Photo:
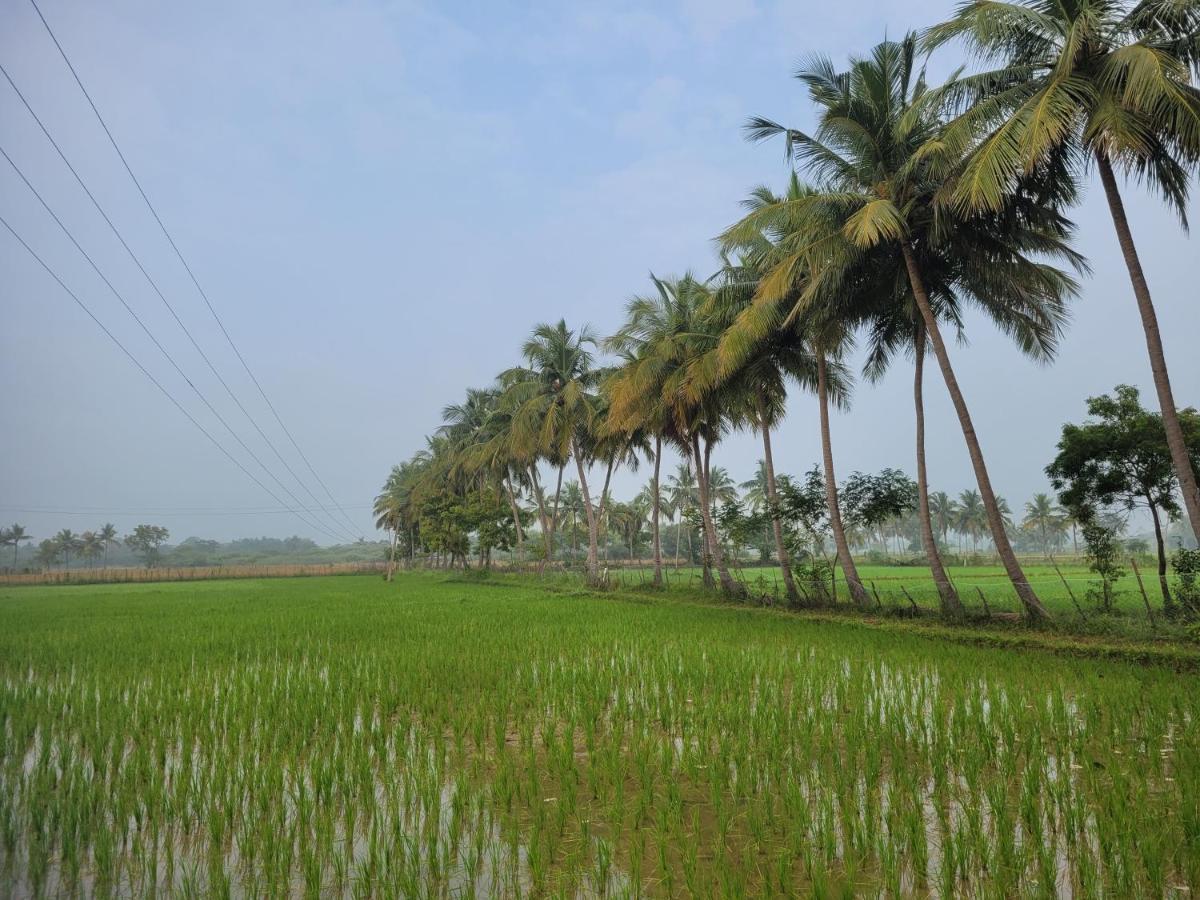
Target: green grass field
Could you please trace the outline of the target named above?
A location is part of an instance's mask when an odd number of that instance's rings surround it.
[[[1196,678],[1166,669],[961,646],[907,634],[747,608],[543,590],[534,585],[402,574],[393,585],[372,577],[0,589],[0,895],[183,896],[746,896],[1186,896],[1200,891],[1200,695]]]
[[[1093,612],[1097,605],[1087,597],[1089,589],[1099,585],[1098,579],[1084,564],[1062,562],[1057,571],[1047,564],[1023,564],[1026,576],[1051,613],[1078,614],[1067,587],[1086,612]],[[868,588],[875,590],[884,606],[910,606],[906,591],[920,607],[936,609],[938,600],[929,568],[913,566],[858,564],[859,574]],[[1020,613],[1020,604],[1003,568],[996,566],[953,566],[948,572],[967,607],[983,612],[982,592],[992,612]],[[1146,620],[1146,606],[1135,575],[1126,563],[1125,574],[1115,584],[1115,614]],[[746,566],[734,574],[752,588],[778,589],[781,580],[776,566]],[[1154,565],[1141,563],[1141,574],[1149,602],[1155,615],[1162,611],[1163,601]],[[610,581],[630,586],[648,581],[652,573],[649,567],[622,570],[615,567],[610,570]],[[667,575],[671,585],[700,585],[701,568],[687,566],[677,569],[668,561]],[[844,577],[837,573],[839,600],[847,599]],[[1173,587],[1177,579],[1169,575],[1168,582]]]

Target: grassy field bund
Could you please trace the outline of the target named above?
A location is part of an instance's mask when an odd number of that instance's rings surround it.
[[[528,582],[402,573],[392,585],[375,576],[0,589],[0,894],[154,896],[579,896],[1190,896],[1200,889],[1200,678],[1164,667],[965,646],[906,631],[671,598],[546,589]]]

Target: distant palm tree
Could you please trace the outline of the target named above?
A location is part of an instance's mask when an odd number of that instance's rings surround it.
[[[955,524],[955,529],[959,534],[969,536],[972,543],[972,552],[976,554],[978,547],[978,539],[982,531],[986,530],[988,524],[987,515],[979,492],[971,488],[960,493],[957,504],[958,508]]]
[[[71,555],[79,550],[81,543],[80,538],[69,529],[63,529],[55,535],[54,540],[63,558],[64,564],[64,568],[69,568]]]
[[[1057,546],[1065,530],[1065,518],[1063,509],[1046,493],[1036,493],[1032,499],[1025,504],[1025,514],[1022,522],[1022,526],[1037,535],[1042,551],[1050,557],[1052,546]]]
[[[930,48],[961,38],[977,56],[999,60],[1001,68],[966,79],[951,91],[970,106],[945,136],[950,145],[972,140],[982,127],[991,131],[973,150],[955,190],[954,204],[991,212],[1004,207],[1013,182],[1050,160],[1080,168],[1094,162],[1099,173],[1140,314],[1168,444],[1195,538],[1200,541],[1200,489],[1177,413],[1154,306],[1129,225],[1116,177],[1118,169],[1156,188],[1186,224],[1187,197],[1200,152],[1200,94],[1193,79],[1200,66],[1200,5],[1192,0],[1142,0],[1133,4],[1106,0],[1072,0],[1068,2],[970,0],[960,6],[954,18],[927,31],[924,42]]]
[[[930,494],[929,501],[932,521],[936,532],[943,543],[947,542],[949,532],[954,526],[959,510],[956,502],[944,491],[939,491]]]
[[[719,507],[729,502],[736,502],[738,498],[737,484],[732,478],[727,469],[718,466],[711,469],[709,480],[709,496],[712,509],[715,514]]]
[[[531,451],[541,452],[563,460],[574,458],[587,521],[589,537],[586,568],[588,581],[598,581],[598,556],[600,521],[603,510],[592,498],[587,478],[589,462],[587,441],[597,422],[596,393],[602,374],[594,365],[594,349],[599,341],[587,325],[577,331],[569,328],[563,319],[556,324],[538,324],[523,346],[523,354],[533,377],[523,383],[524,396],[514,415],[514,427],[520,443]]]
[[[693,552],[690,527],[685,524],[685,516],[696,508],[699,500],[696,482],[691,466],[686,463],[679,463],[675,471],[667,479],[666,495],[678,518],[676,537],[676,552],[675,567],[677,571],[680,564],[680,534],[681,529],[687,537],[688,559],[690,564],[693,558]]]
[[[583,504],[583,497],[578,481],[571,480],[564,483],[562,491],[561,510],[563,517],[570,516],[570,523],[569,530],[570,534],[572,558],[576,556],[578,548],[578,518],[581,514],[587,516]]]
[[[81,559],[86,561],[91,562],[102,555],[104,551],[104,547],[103,542],[97,533],[89,530],[82,533],[79,540],[79,554]]]
[[[11,527],[0,530],[0,545],[13,547],[13,569],[17,569],[17,561],[20,543],[26,541],[31,541],[32,537],[26,532],[24,526],[14,523]]]
[[[108,565],[108,559],[109,549],[111,545],[120,545],[120,541],[117,536],[118,531],[113,523],[105,523],[97,533],[99,538],[103,544],[103,564],[106,569]]]
[[[776,517],[771,502],[772,491],[769,484],[768,469],[765,459],[760,459],[756,467],[754,477],[741,483],[740,487],[744,491],[743,498],[753,513],[763,515],[766,529],[763,538],[762,561],[769,559],[771,539],[770,528]],[[787,577],[791,575],[789,566]]]

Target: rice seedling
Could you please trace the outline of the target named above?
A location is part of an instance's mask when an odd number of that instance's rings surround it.
[[[1194,676],[1097,660],[1072,660],[939,643],[926,638],[736,608],[545,593],[532,586],[473,584],[411,574],[390,585],[369,577],[81,587],[27,587],[0,592],[0,878],[7,895],[228,896],[630,896],[790,894],[796,896],[1164,896],[1200,890],[1200,698]]]

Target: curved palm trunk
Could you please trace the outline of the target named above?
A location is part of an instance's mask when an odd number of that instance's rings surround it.
[[[925,353],[925,331],[923,325],[918,324],[914,343],[915,357],[914,396],[916,431],[916,460],[918,495],[918,514],[921,537],[939,595],[942,615],[951,618],[962,618],[963,608],[960,598],[945,569],[933,531],[929,502],[926,467],[923,392],[923,368]]]
[[[586,568],[586,576],[589,584],[596,584],[598,580],[598,515],[592,504],[583,461],[573,441],[572,448],[572,454],[575,458],[588,526],[589,537]]]
[[[759,396],[759,418],[764,450],[764,464],[766,475],[766,490],[769,515],[774,536],[776,551],[787,600],[793,603],[798,602],[799,595],[794,582],[790,565],[790,559],[784,542],[782,526],[779,516],[779,506],[770,433],[765,408],[765,401]]]
[[[833,532],[838,560],[844,574],[852,600],[860,606],[868,606],[868,599],[851,555],[840,512],[833,461],[829,420],[826,363],[824,354],[819,352],[817,356],[821,439],[824,468],[826,496],[831,528]]]
[[[1098,167],[1120,246],[1131,280],[1145,336],[1153,378],[1170,453],[1194,536],[1200,542],[1200,491],[1177,413],[1154,306],[1133,239],[1111,163],[1102,153],[1096,153]]]
[[[1029,619],[1034,621],[1049,619],[1048,613],[1026,578],[1009,541],[990,480],[980,445],[966,404],[949,359],[936,319],[933,314],[915,256],[910,245],[905,240],[901,245],[911,286],[929,338],[956,411],[972,463],[978,486],[997,553]]]
[[[700,495],[700,505],[707,549],[707,556],[711,561],[712,567],[716,569],[722,591],[733,596],[739,593],[738,586],[732,578],[726,565],[723,552],[717,537],[711,511],[709,486],[709,464],[711,456],[712,444],[706,440],[703,454],[701,452],[699,435],[694,433],[692,440],[697,466],[697,479]]]
[[[660,485],[662,442],[661,436],[656,436],[654,474],[653,472],[652,523],[653,556],[654,566],[653,583],[657,588],[663,584],[662,563],[662,553],[660,527]]]

